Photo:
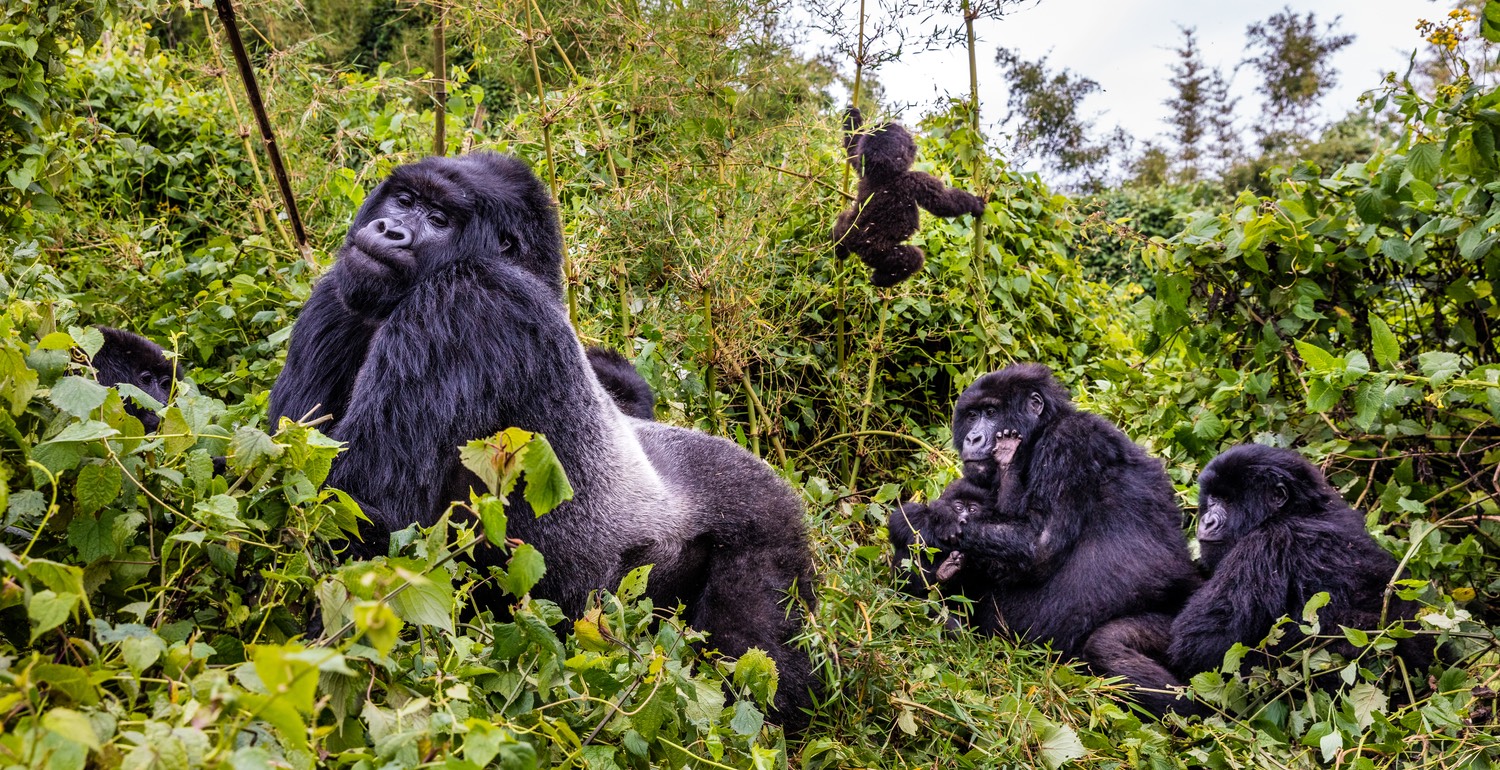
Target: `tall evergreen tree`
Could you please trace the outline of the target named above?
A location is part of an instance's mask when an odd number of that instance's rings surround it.
[[[1052,172],[1071,178],[1080,189],[1093,189],[1102,186],[1113,156],[1128,146],[1130,138],[1118,127],[1102,138],[1095,135],[1094,122],[1081,111],[1082,100],[1102,89],[1097,82],[1065,68],[1057,71],[1050,69],[1045,56],[1034,61],[1024,60],[1016,51],[1000,48],[995,55],[1009,86],[1007,124],[1013,133],[1016,157],[1040,159]]]
[[[1337,73],[1331,61],[1333,55],[1354,41],[1354,35],[1335,33],[1338,19],[1321,26],[1311,10],[1303,17],[1287,7],[1263,21],[1247,26],[1248,50],[1256,52],[1244,61],[1262,74],[1261,92],[1265,100],[1264,120],[1255,127],[1264,151],[1273,151],[1290,143],[1296,137],[1314,134],[1313,111],[1318,99],[1336,83]]]

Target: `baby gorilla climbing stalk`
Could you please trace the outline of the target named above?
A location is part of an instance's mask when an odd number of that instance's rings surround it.
[[[793,645],[813,596],[814,572],[799,498],[765,463],[729,441],[690,430],[624,417],[601,385],[570,325],[562,291],[562,243],[555,208],[545,186],[517,159],[487,153],[455,158],[432,158],[396,169],[365,201],[332,270],[316,286],[294,330],[285,368],[272,391],[271,418],[328,415],[325,431],[345,443],[327,482],[350,493],[378,525],[366,537],[369,552],[385,551],[384,533],[414,524],[431,524],[452,501],[465,499],[480,482],[459,463],[458,446],[512,426],[545,434],[575,489],[574,498],[540,518],[532,516],[520,491],[511,498],[510,534],[531,543],[546,556],[548,571],[532,593],[556,602],[573,618],[584,613],[591,590],[613,588],[629,569],[651,563],[650,595],[660,607],[685,603],[688,623],[710,633],[710,644],[731,657],[757,646],[772,655],[781,676],[773,715],[792,729],[804,724],[814,682],[810,657]]]
[[[861,176],[856,204],[839,215],[832,234],[836,255],[841,259],[853,252],[872,269],[870,282],[877,286],[893,286],[920,270],[925,258],[920,248],[903,243],[920,227],[919,206],[940,217],[981,216],[986,203],[969,192],[948,187],[931,174],[911,170],[917,147],[909,132],[898,123],[889,123],[860,135],[864,120],[859,110],[852,107],[846,112],[844,145],[848,161]]]

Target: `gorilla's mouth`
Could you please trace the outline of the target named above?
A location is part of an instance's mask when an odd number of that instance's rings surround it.
[[[361,243],[363,232],[356,232],[344,248],[347,256],[366,259],[388,269],[400,271],[414,268],[415,258],[413,252],[407,248],[395,248],[377,243]]]
[[[1006,429],[998,432],[995,439],[993,455],[995,461],[1000,468],[1004,469],[1009,467],[1021,442],[1020,434],[1014,430]]]

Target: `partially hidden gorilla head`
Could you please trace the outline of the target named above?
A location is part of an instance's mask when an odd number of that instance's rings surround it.
[[[586,349],[588,361],[601,385],[624,414],[644,420],[655,420],[655,396],[649,385],[632,364],[623,354],[611,349],[594,346]]]
[[[1235,446],[1220,454],[1206,466],[1199,476],[1199,519],[1197,533],[1203,563],[1211,572],[1240,539],[1266,522],[1289,512],[1339,510],[1343,503],[1321,472],[1296,451],[1255,444]]]
[[[987,487],[994,486],[1000,470],[1009,464],[1021,447],[1032,445],[1048,426],[1062,416],[1075,411],[1069,395],[1046,366],[1038,364],[1017,364],[980,377],[963,392],[955,405],[952,427],[953,440],[963,462],[965,479]]]
[[[416,278],[459,259],[505,255],[505,263],[523,269],[561,296],[561,240],[554,206],[547,189],[518,159],[493,153],[476,153],[457,158],[430,158],[398,168],[372,192],[355,217],[339,257],[341,299],[354,311],[381,319],[399,304]]]
[[[175,359],[169,359],[163,349],[152,341],[131,332],[110,327],[98,326],[104,338],[104,344],[92,359],[91,363],[97,374],[97,381],[102,385],[113,387],[123,384],[133,385],[164,405],[168,401],[174,382],[182,376]],[[127,400],[126,411],[137,418],[148,433],[155,431],[161,419],[152,411]]]

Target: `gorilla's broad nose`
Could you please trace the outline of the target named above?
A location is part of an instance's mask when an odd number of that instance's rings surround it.
[[[388,247],[397,248],[405,248],[410,246],[413,240],[411,232],[394,219],[386,218],[380,218],[371,222],[369,226],[377,237]]]
[[[980,431],[972,431],[964,438],[964,448],[974,448],[982,446],[985,442],[986,437],[984,433]]]

